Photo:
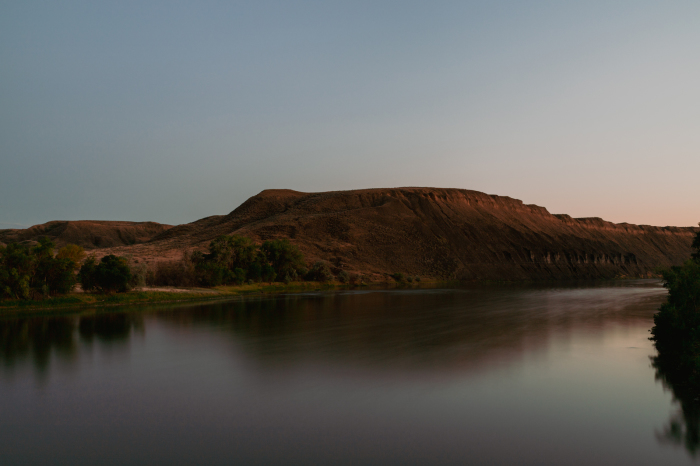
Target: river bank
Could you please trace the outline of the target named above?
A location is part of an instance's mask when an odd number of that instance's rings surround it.
[[[221,286],[209,288],[145,287],[123,293],[107,294],[85,293],[81,291],[73,292],[63,296],[48,298],[40,301],[12,300],[0,301],[0,316],[33,313],[50,313],[72,311],[78,308],[111,307],[186,302],[208,302],[218,300],[228,300],[233,298],[268,294],[297,293],[320,291],[360,289],[420,288],[453,285],[452,282],[424,281],[419,284],[390,284],[386,283],[353,285],[334,283],[309,282],[273,283],[260,283],[232,286]]]

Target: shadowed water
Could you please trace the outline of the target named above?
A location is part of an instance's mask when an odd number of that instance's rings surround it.
[[[625,281],[596,285],[364,291],[286,295],[213,304],[169,306],[47,317],[9,318],[0,321],[0,464],[378,464],[691,464],[693,456],[667,433],[679,416],[671,395],[656,379],[649,357],[656,353],[648,339],[653,314],[666,293],[656,281]]]

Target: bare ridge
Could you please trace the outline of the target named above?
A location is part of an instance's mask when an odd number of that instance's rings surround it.
[[[526,204],[513,198],[460,189],[406,187],[310,193],[279,189],[264,190],[246,201],[227,215],[208,217],[186,225],[151,227],[151,237],[127,246],[116,243],[100,253],[130,253],[149,262],[179,257],[182,250],[205,249],[211,240],[222,234],[236,234],[248,236],[259,242],[271,239],[287,238],[301,249],[309,263],[319,259],[329,260],[338,269],[362,273],[378,279],[394,272],[443,279],[490,280],[610,278],[618,276],[646,276],[658,268],[680,264],[690,256],[692,240],[698,228],[616,224],[597,218],[573,218],[564,214],[551,215],[544,207]],[[5,241],[6,234],[0,231],[0,241]]]

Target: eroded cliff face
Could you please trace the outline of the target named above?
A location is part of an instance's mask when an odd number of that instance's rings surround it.
[[[205,249],[209,241],[221,234],[244,234],[260,242],[268,239],[287,238],[300,247],[310,263],[318,259],[328,260],[338,268],[381,277],[389,273],[400,272],[425,277],[485,280],[612,278],[618,276],[645,276],[657,268],[680,264],[689,257],[691,244],[697,228],[665,227],[610,223],[598,218],[575,219],[565,215],[552,215],[543,207],[523,204],[520,200],[467,190],[428,188],[397,188],[315,193],[304,193],[288,190],[266,190],[248,200],[228,215],[211,217],[167,230],[146,243],[110,251],[117,253],[129,252],[150,261],[177,257],[176,252],[185,249]]]

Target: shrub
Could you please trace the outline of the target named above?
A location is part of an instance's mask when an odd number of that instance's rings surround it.
[[[350,280],[350,276],[348,272],[344,270],[340,272],[337,277],[339,282],[344,284],[349,282]]]
[[[262,269],[261,276],[263,281],[271,283],[274,281],[277,276],[277,275],[272,266],[266,263],[262,265]]]
[[[89,291],[96,290],[104,293],[119,292],[124,292],[128,290],[128,285],[132,278],[132,274],[126,258],[113,255],[109,255],[102,258],[98,265],[93,255],[87,259],[80,270],[80,279],[84,290]]]
[[[152,280],[150,284],[156,286],[179,286],[182,280],[182,269],[179,261],[164,261],[158,262],[154,265]]]
[[[258,261],[252,263],[248,270],[249,281],[255,282],[259,282],[262,278],[262,271],[263,265]]]
[[[146,286],[148,279],[149,271],[146,264],[142,264],[131,266],[132,279],[129,282],[129,287],[134,288],[142,288]]]
[[[390,276],[398,283],[402,283],[405,281],[405,277],[403,273],[395,273]]]
[[[79,271],[79,275],[78,275],[83,291],[87,292],[95,290],[97,286],[96,279],[95,271],[97,267],[97,261],[95,256],[90,255],[84,262]]]
[[[247,274],[246,270],[245,270],[241,268],[235,268],[233,272],[233,281],[237,284],[244,284],[246,280],[246,276]]]
[[[312,281],[324,282],[328,282],[333,280],[333,275],[331,271],[331,267],[329,263],[325,261],[317,261],[312,267],[308,274],[308,279]]]

